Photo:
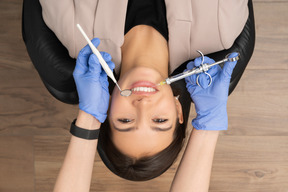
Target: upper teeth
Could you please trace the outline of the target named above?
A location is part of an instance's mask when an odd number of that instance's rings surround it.
[[[132,91],[136,91],[149,92],[155,92],[156,90],[156,89],[149,87],[136,87],[132,89]]]

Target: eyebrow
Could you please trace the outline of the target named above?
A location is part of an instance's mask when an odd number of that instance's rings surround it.
[[[114,124],[113,128],[118,131],[121,132],[127,132],[136,130],[136,127],[131,127],[123,129],[119,128],[117,128]],[[172,125],[166,128],[155,127],[151,127],[152,130],[161,132],[170,131],[168,130],[172,129]]]

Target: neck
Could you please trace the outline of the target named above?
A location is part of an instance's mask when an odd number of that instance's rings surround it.
[[[168,47],[166,39],[156,30],[149,26],[143,25],[139,25],[132,28],[125,36],[124,44],[121,48],[122,52],[122,60],[120,78],[124,74],[129,70],[135,67],[147,67],[152,68],[156,70],[164,77],[168,77],[168,66],[169,58]]]

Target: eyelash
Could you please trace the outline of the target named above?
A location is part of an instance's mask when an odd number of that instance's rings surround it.
[[[169,120],[167,119],[163,119],[159,118],[161,119],[153,119],[153,122],[158,123],[163,123]],[[126,119],[118,119],[119,122],[124,123],[130,123],[134,120]]]
[[[126,119],[118,119],[119,122],[124,123],[129,123],[133,121],[134,120]]]
[[[156,123],[163,123],[169,120],[167,119],[154,119],[152,120]]]

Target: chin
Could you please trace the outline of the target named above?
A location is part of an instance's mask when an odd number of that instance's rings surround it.
[[[146,67],[139,67],[135,68],[132,68],[132,69],[128,71],[119,78],[119,82],[118,82],[121,88],[121,90],[123,85],[123,89],[128,88],[130,88],[132,85],[133,84],[140,81],[145,81],[150,82],[154,84],[157,84],[164,79],[159,72],[154,69]]]

